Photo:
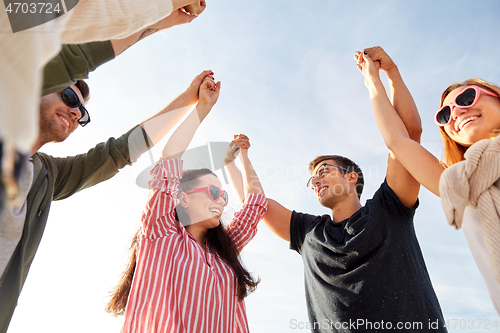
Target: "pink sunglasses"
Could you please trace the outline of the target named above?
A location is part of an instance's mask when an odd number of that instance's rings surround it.
[[[435,123],[439,126],[443,126],[448,125],[451,121],[451,114],[453,107],[464,108],[468,108],[472,107],[476,104],[482,92],[483,93],[492,96],[499,98],[496,94],[475,85],[472,85],[465,88],[457,95],[452,103],[444,105],[438,110],[435,116]]]
[[[222,190],[216,186],[214,185],[209,185],[209,186],[201,188],[193,189],[185,192],[186,194],[198,192],[202,192],[206,191],[211,199],[213,202],[217,201],[221,196],[224,201],[224,205],[225,207],[228,203],[228,195],[226,191]]]

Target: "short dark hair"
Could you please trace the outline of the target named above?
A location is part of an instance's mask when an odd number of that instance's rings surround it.
[[[358,177],[356,185],[356,190],[358,198],[360,198],[364,187],[364,179],[362,171],[356,163],[349,159],[343,156],[337,155],[322,155],[318,156],[309,163],[309,171],[312,173],[317,166],[322,162],[328,160],[333,160],[341,167],[353,172],[357,173]]]
[[[81,93],[85,103],[87,103],[90,97],[90,92],[89,88],[87,84],[84,80],[77,80],[75,84],[75,86],[80,90],[80,94]]]

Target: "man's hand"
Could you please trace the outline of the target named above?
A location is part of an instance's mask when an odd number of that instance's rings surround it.
[[[188,87],[182,95],[184,101],[186,106],[195,104],[199,102],[199,93],[200,87],[206,77],[214,79],[213,75],[214,73],[210,70],[205,70],[193,79]]]
[[[201,107],[208,108],[210,110],[217,101],[218,100],[221,84],[220,80],[216,83],[212,75],[206,75],[203,81],[199,88],[199,97],[198,108]]]
[[[233,140],[230,144],[225,154],[224,159],[224,165],[226,165],[233,162],[238,154],[239,150],[244,154],[246,154],[247,153],[250,146],[249,138],[245,135],[243,134],[239,134],[241,135],[234,135],[234,139]]]

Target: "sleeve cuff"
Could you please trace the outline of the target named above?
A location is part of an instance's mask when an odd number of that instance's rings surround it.
[[[266,197],[264,195],[255,193],[249,193],[245,199],[244,207],[245,206],[250,205],[263,207],[262,208],[264,209],[263,213],[267,212],[268,201]]]
[[[178,180],[182,177],[183,169],[183,161],[179,159],[174,158],[166,160],[161,159],[157,162],[153,168],[150,173],[153,179],[149,183],[149,188],[155,189],[166,190],[168,186],[174,182],[172,181]],[[167,182],[164,181],[167,180]]]
[[[85,54],[88,60],[89,66],[89,72],[94,71],[98,67],[103,64],[115,58],[114,50],[110,41],[105,41],[101,42],[94,42],[81,45],[82,50]]]

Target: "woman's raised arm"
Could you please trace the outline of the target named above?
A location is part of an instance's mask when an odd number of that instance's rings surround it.
[[[411,139],[403,122],[391,103],[387,95],[384,87],[379,75],[379,65],[373,61],[367,54],[363,54],[363,61],[358,62],[358,67],[365,77],[365,84],[369,91],[373,110],[376,122],[387,146],[392,152],[398,160],[418,182],[435,194],[439,196],[439,180],[441,175],[445,168],[443,164],[433,155],[417,142]]]
[[[263,189],[259,179],[248,157],[248,150],[250,146],[249,138],[245,134],[235,135],[228,149],[224,158],[224,163],[229,174],[232,184],[241,203],[244,202],[246,195],[252,193],[256,193],[264,195]],[[238,157],[242,166],[243,174],[240,171],[235,162],[237,153],[239,153]]]
[[[213,76],[209,73],[203,80],[199,88],[199,101],[194,110],[185,119],[168,140],[162,152],[161,159],[180,158],[190,143],[198,127],[208,114],[217,101],[218,100],[221,84],[220,82],[215,83]]]

